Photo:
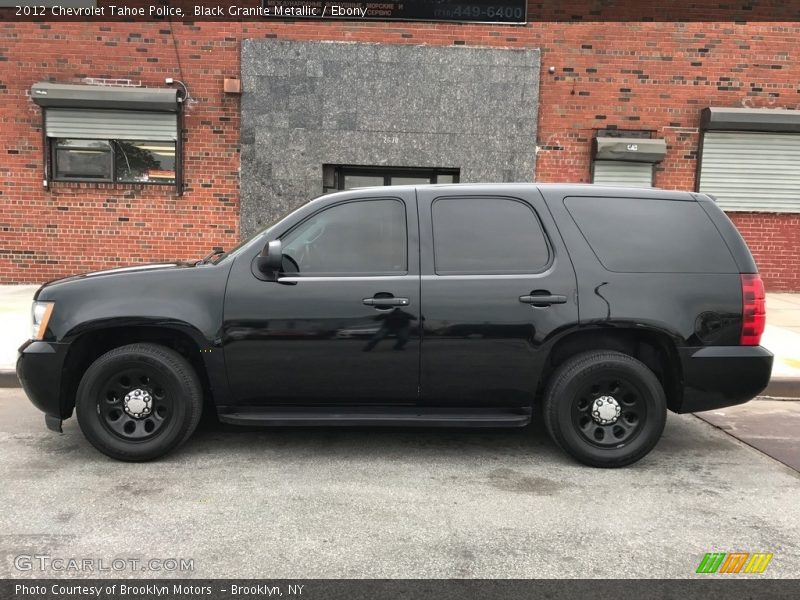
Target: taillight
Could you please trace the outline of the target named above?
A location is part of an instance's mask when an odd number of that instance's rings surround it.
[[[766,317],[765,304],[765,289],[761,277],[757,274],[742,274],[741,278],[743,302],[742,327],[740,339],[740,345],[749,346],[759,346],[765,326]]]

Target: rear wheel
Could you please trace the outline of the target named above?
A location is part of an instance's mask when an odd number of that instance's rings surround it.
[[[187,361],[177,352],[158,344],[143,343],[128,345],[112,350],[101,356],[87,369],[78,388],[76,400],[76,413],[79,425],[87,439],[100,451],[113,458],[129,461],[144,461],[162,456],[186,441],[198,424],[202,409],[202,391],[196,374]]]
[[[615,351],[594,351],[580,354],[570,358],[558,368],[551,378],[544,398],[544,418],[550,436],[563,449],[579,461],[595,467],[620,467],[634,463],[646,455],[660,439],[666,420],[666,399],[662,386],[652,371],[633,357]]]

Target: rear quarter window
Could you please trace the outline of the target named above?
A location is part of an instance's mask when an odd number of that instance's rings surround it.
[[[565,206],[600,262],[607,270],[617,272],[668,273],[737,273],[738,269],[724,241],[713,223],[697,202],[634,198],[568,197],[564,201]]]

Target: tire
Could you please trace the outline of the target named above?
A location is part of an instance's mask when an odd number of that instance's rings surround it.
[[[184,443],[197,427],[202,411],[202,390],[196,373],[186,359],[172,349],[152,343],[136,343],[111,350],[94,361],[83,375],[76,396],[76,416],[83,434],[94,447],[110,457],[124,461],[147,461],[163,456]]]
[[[557,445],[577,460],[587,465],[606,468],[622,467],[636,462],[650,452],[661,437],[666,420],[666,398],[661,384],[649,368],[631,356],[613,351],[592,351],[575,355],[559,366],[550,379],[545,394],[543,410],[545,423],[549,434]]]

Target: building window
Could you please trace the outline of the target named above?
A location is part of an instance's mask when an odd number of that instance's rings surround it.
[[[173,186],[177,194],[181,195],[182,116],[177,91],[173,89],[140,88],[68,84],[41,82],[31,86],[31,99],[42,108],[43,122],[44,185],[49,188],[49,181],[143,184],[161,184]]]
[[[110,142],[103,140],[58,139],[52,144],[53,150],[53,162],[56,180],[112,181],[113,162]]]
[[[115,180],[121,182],[175,184],[175,143],[165,142],[113,141],[115,161]]]
[[[323,165],[324,192],[328,193],[341,190],[347,190],[374,186],[459,183],[459,170],[443,168],[417,168]]]
[[[165,184],[175,185],[175,166],[176,144],[172,142],[158,142],[115,140],[95,140],[55,138],[52,142],[55,181],[78,181]]]

